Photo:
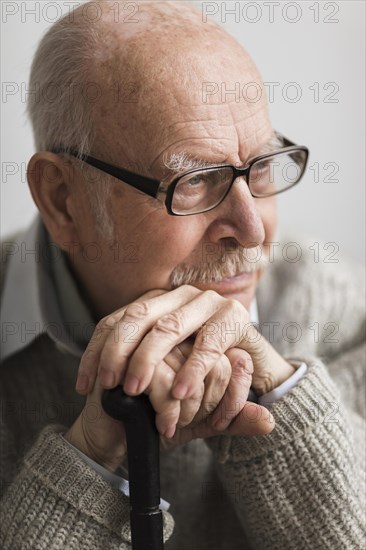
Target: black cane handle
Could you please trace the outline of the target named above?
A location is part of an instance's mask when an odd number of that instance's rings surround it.
[[[132,397],[125,394],[121,386],[105,391],[102,397],[102,405],[105,412],[110,416],[123,422],[126,432],[131,511],[130,512],[132,543],[133,550],[163,550],[163,533],[162,512],[159,507],[160,503],[159,437],[155,424],[155,412],[147,396],[143,394],[138,396]]]

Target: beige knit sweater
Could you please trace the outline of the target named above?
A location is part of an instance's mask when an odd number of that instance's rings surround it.
[[[216,437],[205,441],[197,440],[161,456],[162,496],[172,503],[169,512],[164,514],[166,550],[289,550],[310,549],[353,550],[365,548],[365,347],[364,276],[344,263],[316,263],[313,255],[304,243],[302,259],[294,264],[280,258],[271,264],[258,289],[259,317],[263,334],[284,357],[306,361],[309,368],[303,379],[283,398],[273,404],[271,410],[276,420],[276,428],[270,435],[259,437]],[[8,358],[1,366],[1,485],[2,493],[0,546],[3,550],[32,549],[57,550],[130,549],[129,508],[128,498],[108,485],[96,472],[87,466],[61,437],[80,412],[84,401],[74,390],[78,360],[60,351],[44,334],[24,350]],[[297,323],[295,334],[288,323]]]

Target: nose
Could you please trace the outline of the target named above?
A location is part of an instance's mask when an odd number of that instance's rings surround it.
[[[208,214],[212,214],[212,221],[208,229],[208,235],[210,239],[216,242],[224,238],[235,238],[240,245],[247,247],[251,247],[261,245],[265,239],[265,231],[262,219],[256,203],[259,199],[254,199],[251,194],[245,179],[239,176],[234,182],[228,194],[222,203]]]

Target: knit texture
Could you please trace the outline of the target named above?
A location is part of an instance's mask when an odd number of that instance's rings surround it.
[[[342,261],[336,264],[317,263],[304,242],[302,259],[295,263],[279,259],[271,263],[257,292],[261,332],[285,358],[306,361],[308,372],[287,395],[270,407],[277,426],[268,436],[242,437],[217,436],[204,441],[198,440],[161,455],[161,494],[172,504],[169,512],[164,514],[164,534],[167,550],[236,550],[365,549],[365,349],[364,274]],[[78,360],[58,349],[46,335],[42,335],[24,350],[8,358],[1,366],[1,485],[2,493],[0,546],[5,550],[30,549],[130,549],[129,502],[127,497],[112,488],[74,452],[61,437],[81,411],[85,400],[74,392]]]

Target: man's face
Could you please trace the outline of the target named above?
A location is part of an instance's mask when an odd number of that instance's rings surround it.
[[[212,264],[223,265],[233,250],[260,248],[264,255],[268,248],[264,243],[272,242],[276,228],[276,203],[274,198],[256,199],[252,197],[244,179],[237,179],[224,201],[211,212],[183,217],[170,216],[162,203],[111,177],[105,185],[111,185],[111,196],[107,206],[114,228],[113,244],[101,238],[95,231],[95,221],[89,211],[83,209],[84,221],[80,223],[79,234],[85,243],[97,240],[103,252],[99,261],[78,266],[77,270],[95,300],[97,312],[103,316],[134,300],[150,289],[172,289],[172,275],[180,266],[209,269]],[[264,95],[256,101],[247,101],[243,95],[237,103],[235,94],[222,94],[221,89],[234,90],[238,81],[242,90],[247,82],[260,82],[255,68],[247,58],[233,51],[231,61],[208,66],[204,54],[188,84],[186,78],[181,88],[179,78],[168,81],[166,87],[149,83],[145,98],[130,108],[129,133],[124,131],[126,124],[114,114],[114,121],[100,118],[99,124],[109,127],[101,135],[98,155],[102,160],[104,152],[113,151],[113,164],[130,169],[134,161],[136,166],[150,166],[149,177],[160,179],[170,174],[163,161],[169,156],[183,151],[188,155],[212,163],[230,163],[237,166],[243,166],[248,159],[261,152],[271,137],[272,131]],[[212,288],[226,297],[236,298],[248,309],[263,271],[254,271],[234,278],[208,283],[192,283],[202,289]],[[220,92],[212,96],[202,95],[203,85],[208,82],[218,83]],[[223,46],[222,59],[228,54]]]

